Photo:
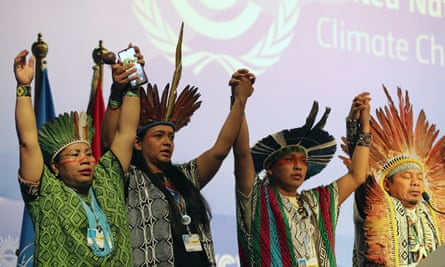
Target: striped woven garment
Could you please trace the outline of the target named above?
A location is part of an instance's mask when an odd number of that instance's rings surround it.
[[[298,266],[297,259],[292,242],[292,237],[290,232],[289,221],[283,208],[280,194],[270,186],[260,182],[257,191],[258,200],[256,204],[256,211],[253,219],[251,240],[248,242],[249,238],[245,232],[238,228],[238,237],[240,261],[242,266],[281,266],[285,267]],[[335,267],[336,265],[334,246],[335,242],[335,228],[337,221],[337,212],[334,198],[333,185],[325,187],[321,187],[311,190],[319,204],[318,218],[314,219],[317,223],[316,227],[319,231],[321,244],[316,244],[316,248],[320,248],[319,255],[319,261],[320,267]]]

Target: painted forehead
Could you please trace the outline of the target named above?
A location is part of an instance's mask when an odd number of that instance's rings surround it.
[[[295,146],[291,146],[280,149],[273,154],[266,160],[265,165],[273,164],[277,162],[277,161],[285,156],[299,154],[299,156],[302,156],[307,157],[307,154],[304,148],[303,147]]]

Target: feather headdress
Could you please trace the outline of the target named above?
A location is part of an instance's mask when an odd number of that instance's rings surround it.
[[[46,164],[50,164],[63,149],[72,144],[81,142],[84,143],[91,144],[91,140],[95,130],[92,125],[92,119],[85,112],[77,113],[79,112],[63,113],[53,120],[46,123],[39,129],[38,138],[39,142],[44,158]]]
[[[406,169],[417,169],[425,173],[425,190],[431,197],[432,202],[440,210],[445,210],[445,136],[437,140],[439,131],[434,124],[430,124],[426,119],[425,111],[421,110],[415,123],[411,102],[407,90],[403,96],[401,87],[397,89],[398,102],[398,108],[384,85],[383,89],[388,101],[387,105],[376,110],[376,115],[371,117],[371,131],[373,138],[370,148],[369,166],[374,177],[370,177],[365,185],[366,199],[366,204],[363,211],[366,217],[363,224],[367,246],[367,252],[366,256],[369,261],[387,266],[398,266],[399,260],[399,246],[397,230],[397,224],[395,220],[395,207],[390,197],[383,187],[384,179]],[[439,243],[444,243],[445,216],[432,212],[433,221],[438,233]],[[347,153],[347,146],[343,143],[342,147]]]
[[[176,49],[176,56],[175,69],[171,84],[167,84],[164,88],[160,99],[157,85],[148,84],[146,94],[142,89],[141,96],[141,112],[138,132],[138,136],[143,135],[147,129],[160,124],[170,125],[177,131],[186,125],[190,122],[190,118],[193,114],[200,106],[201,102],[198,100],[200,95],[197,91],[198,88],[193,86],[188,85],[183,89],[178,98],[177,97],[177,87],[178,87],[182,72],[182,48],[183,28],[184,24],[182,22]]]
[[[307,171],[306,180],[320,172],[329,163],[336,151],[336,142],[333,136],[323,129],[326,123],[327,118],[330,112],[330,108],[327,108],[319,122],[314,126],[315,121],[318,111],[318,102],[314,101],[311,111],[306,120],[306,123],[301,127],[292,129],[288,129],[269,135],[258,142],[251,148],[251,152],[254,162],[256,173],[266,168],[267,164],[274,163],[282,156],[293,151],[299,151],[304,153],[307,158]]]
[[[372,118],[372,126],[373,142],[370,148],[370,166],[373,173],[379,179],[379,183],[382,184],[385,177],[389,176],[402,165],[415,166],[417,165],[425,174],[427,193],[431,194],[433,199],[439,204],[439,199],[444,199],[443,204],[440,208],[445,208],[445,190],[445,135],[438,139],[439,131],[434,124],[430,124],[426,118],[425,112],[421,110],[418,116],[415,125],[413,115],[412,107],[407,90],[404,97],[400,88],[398,88],[397,92],[399,103],[398,110],[386,88],[382,87],[387,97],[389,104],[383,108],[376,110],[376,116]]]

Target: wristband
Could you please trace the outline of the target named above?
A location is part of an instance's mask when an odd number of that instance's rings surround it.
[[[115,109],[119,107],[122,103],[122,99],[124,94],[124,89],[117,89],[120,88],[113,83],[112,87],[111,88],[111,94],[110,94],[108,103],[110,107]]]
[[[110,98],[108,104],[111,109],[115,109],[120,108],[118,107],[122,104],[121,103],[119,100],[115,100]]]
[[[140,96],[140,92],[139,87],[135,88],[132,88],[127,91],[126,91],[125,95],[131,97],[138,97]]]
[[[31,97],[31,86],[18,85],[16,89],[16,95],[17,97],[21,97],[26,96]]]
[[[357,140],[356,144],[357,146],[361,146],[370,147],[371,142],[372,138],[372,134],[370,133],[360,133]]]

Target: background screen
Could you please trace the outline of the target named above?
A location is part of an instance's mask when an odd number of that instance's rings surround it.
[[[184,20],[183,69],[180,89],[189,84],[198,86],[203,104],[191,119],[191,123],[177,133],[173,162],[181,163],[198,156],[213,144],[229,110],[230,97],[229,78],[236,69],[246,67],[256,74],[255,92],[249,100],[246,112],[250,129],[251,144],[271,133],[303,125],[314,99],[319,102],[321,111],[328,105],[332,110],[325,128],[338,140],[345,135],[345,119],[353,97],[363,91],[372,93],[372,110],[387,104],[381,85],[386,86],[395,100],[397,87],[408,90],[416,115],[423,108],[429,121],[444,129],[445,125],[442,104],[445,92],[445,41],[444,28],[445,5],[443,1],[425,0],[363,0],[335,1],[298,0],[288,1],[252,0],[239,1],[185,0],[162,1],[148,0],[121,1],[117,0],[37,1],[16,0],[2,2],[0,10],[1,33],[0,68],[2,88],[0,124],[2,128],[0,159],[2,178],[0,189],[0,266],[15,266],[14,250],[18,247],[23,207],[17,180],[18,158],[18,144],[14,127],[15,81],[12,70],[13,59],[21,49],[30,49],[39,32],[49,47],[47,59],[48,73],[57,113],[73,110],[87,110],[94,64],[92,53],[101,39],[105,48],[117,52],[127,47],[130,42],[140,47],[146,60],[145,68],[149,81],[162,87],[171,81],[174,68],[174,53],[180,25]],[[238,266],[236,234],[233,156],[229,155],[217,175],[202,191],[213,211],[212,227],[219,266]],[[342,205],[336,235],[338,266],[351,266],[353,235],[352,196]],[[305,183],[302,188],[309,188],[321,184],[328,184],[347,172],[338,156],[343,154],[339,148],[336,156],[325,170]],[[107,102],[111,81],[110,69],[105,66],[104,95]]]

